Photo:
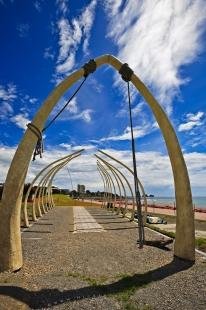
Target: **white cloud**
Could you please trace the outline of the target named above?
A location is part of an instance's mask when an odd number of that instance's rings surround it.
[[[187,0],[156,0],[152,1],[148,0],[141,1],[129,0],[127,2],[106,0],[106,10],[108,13],[108,36],[113,39],[118,48],[118,52],[117,56],[124,62],[128,62],[137,75],[149,86],[150,86],[159,100],[170,114],[172,110],[171,102],[173,98],[179,91],[179,86],[184,83],[188,82],[188,79],[181,77],[180,70],[182,66],[191,63],[196,59],[202,48],[201,36],[204,30],[204,23],[206,19],[206,2],[202,0],[191,1]]]
[[[92,149],[92,151],[96,150],[96,146],[95,146],[91,144],[90,144],[74,145],[65,143],[61,143],[60,146],[61,147],[67,150],[68,151],[72,152],[77,151],[81,149],[83,149],[87,151],[91,151]]]
[[[90,109],[86,109],[81,112],[71,116],[69,119],[73,120],[77,120],[81,119],[85,121],[86,123],[90,123],[92,118],[91,119],[91,115],[93,112],[94,111]]]
[[[192,188],[201,188],[202,190],[201,196],[205,196],[205,185],[206,165],[206,154],[204,153],[193,152],[191,153],[184,154],[185,159],[188,169],[191,181]],[[197,194],[193,192],[193,194],[197,195]]]
[[[69,1],[67,0],[56,0],[57,5],[60,13],[62,13],[64,15],[68,12],[69,6]]]
[[[108,0],[104,1],[104,3],[106,7],[107,11],[109,14],[109,15],[113,17],[114,16],[118,13],[120,7],[123,1],[121,0],[117,0],[115,1],[111,0]]]
[[[77,18],[73,18],[71,22],[67,19],[65,17],[61,17],[57,24],[59,31],[59,48],[60,46],[57,62],[55,78],[58,83],[65,75],[66,75],[72,70],[75,65],[76,52],[79,48],[80,44],[82,44],[84,53],[86,53],[88,49],[90,34],[92,26],[94,20],[94,16],[96,4],[96,0],[92,0],[89,5],[82,10],[82,14]]]
[[[36,103],[38,100],[37,98],[31,98],[30,96],[29,102],[32,104]]]
[[[13,111],[13,109],[11,105],[7,102],[2,102],[0,106],[1,107],[1,111],[0,118],[2,120],[6,119],[9,115],[12,115]]]
[[[49,48],[45,48],[44,53],[44,57],[45,59],[49,59],[53,60],[55,56],[54,52],[53,52],[51,47],[47,47]]]
[[[84,120],[85,122],[89,123],[91,120],[91,115],[93,112],[94,111],[90,109],[86,109],[84,110],[80,113],[79,118]]]
[[[8,86],[4,86],[0,85],[0,100],[7,101],[14,101],[12,100],[16,99],[17,95],[16,85],[15,85],[12,83],[8,84],[6,85]]]
[[[81,21],[80,26],[81,24],[83,34],[85,38],[83,44],[83,51],[84,53],[88,53],[89,41],[90,37],[90,33],[94,19],[94,12],[96,5],[96,0],[92,0],[94,1],[91,1],[90,5],[86,7],[82,14],[81,19]]]
[[[12,120],[14,123],[16,115],[13,119],[12,117],[14,112],[13,106],[16,105],[16,101],[21,103],[20,108],[19,106],[19,111],[24,112],[23,114],[19,114],[25,116],[27,112],[31,112],[31,104],[34,105],[38,100],[38,99],[27,94],[26,94],[22,91],[17,89],[17,86],[12,83],[8,83],[10,84],[4,85],[6,86],[0,85],[0,111],[1,109],[0,118],[2,120]],[[23,128],[22,126],[19,127]]]
[[[0,182],[4,182],[6,178],[7,172],[9,168],[10,164],[15,152],[16,148],[17,147],[9,147],[1,145],[0,146],[0,155],[1,153],[0,160],[0,168],[1,172],[0,177]]]
[[[73,30],[71,27],[69,22],[70,21],[65,18],[63,18],[58,21],[59,35],[59,43],[60,49],[59,51],[58,62],[64,61],[67,57],[68,56],[68,52],[71,48],[79,43],[81,39],[81,35],[82,35],[80,27],[76,20],[73,20]]]
[[[201,126],[203,124],[201,120],[203,118],[204,114],[204,113],[200,111],[198,112],[196,113],[198,114],[194,114],[190,113],[186,115],[186,119],[187,119],[186,123],[183,123],[179,125],[178,130],[180,132],[184,131],[188,131],[194,128],[195,127]]]
[[[11,115],[13,112],[13,108],[11,104],[17,97],[17,92],[16,85],[15,85],[11,83],[9,84],[5,85],[7,86],[0,85],[0,108],[1,110],[0,119],[4,119]]]
[[[73,114],[76,114],[78,111],[77,102],[76,97],[72,99],[66,109],[67,111]]]
[[[87,84],[91,86],[95,92],[100,93],[102,93],[102,91],[104,87],[101,83],[94,78],[94,76],[90,76],[90,78],[87,82]]]
[[[70,102],[69,104],[62,113],[58,116],[57,120],[60,121],[73,120],[77,120],[81,119],[88,123],[91,121],[91,115],[93,112],[94,111],[90,109],[86,109],[81,111],[77,103],[76,97],[74,97]],[[52,112],[51,117],[52,119],[57,114],[66,103],[67,102],[63,97],[58,105],[59,106],[56,106]]]
[[[35,1],[33,4],[35,8],[38,12],[41,12],[42,8],[41,7],[41,3],[39,1]]]
[[[152,193],[162,195],[170,195],[174,193],[173,188],[173,180],[172,171],[168,156],[164,155],[159,152],[137,152],[137,158],[138,176],[144,186],[147,193]],[[71,176],[75,189],[77,184],[85,184],[87,189],[94,190],[103,190],[103,184],[96,167],[96,158],[90,153],[84,152],[81,156],[73,160],[69,165]],[[206,160],[206,154],[195,152],[184,154],[185,159],[188,167],[193,193],[196,196],[205,194],[205,182]],[[52,146],[52,148],[44,151],[42,159],[37,158],[36,162],[31,162],[26,181],[30,183],[37,173],[44,167],[55,160],[69,154],[74,151],[74,149],[66,148]],[[0,151],[1,155],[0,160],[0,167],[1,173],[0,178],[0,182],[4,182],[10,163],[15,151],[15,147],[0,146]],[[130,167],[132,168],[132,156],[130,151],[110,149],[105,149],[104,151],[122,161]],[[55,178],[54,185],[64,188],[70,187],[68,184],[68,173],[66,169],[62,169]],[[93,145],[80,145],[75,147],[77,149],[86,148],[92,152]],[[129,182],[133,185],[133,177],[127,173],[123,168],[122,171],[128,178]],[[108,158],[97,153],[102,157],[112,163]],[[114,164],[116,168],[121,166]]]
[[[126,127],[123,133],[118,135],[109,135],[111,136],[101,138],[99,141],[116,141],[131,140],[131,130],[129,126],[127,127]],[[133,128],[134,139],[135,138],[140,138],[145,136],[153,131],[156,127],[150,124],[150,125],[145,124],[141,126],[137,126]]]
[[[136,106],[132,108],[132,114],[133,118],[135,116],[141,115],[139,114],[144,112],[142,112],[144,107],[145,107],[145,103],[142,101],[140,102],[136,105]],[[125,106],[121,109],[120,109],[116,115],[116,117],[125,117],[125,115],[129,115],[128,106]]]
[[[29,96],[28,94],[22,96],[22,94],[18,94],[20,95],[20,99],[22,103],[28,103],[28,102],[32,104],[36,103],[38,100],[37,98]]]
[[[194,148],[198,146],[202,146],[205,147],[206,143],[206,136],[205,127],[204,129],[202,125],[202,130],[200,130],[199,131],[200,127],[198,127],[198,132],[195,133],[195,137],[190,138],[192,137],[190,136],[187,142],[187,144]]]
[[[10,118],[11,122],[15,123],[14,124],[20,128],[25,129],[27,128],[26,124],[27,124],[31,121],[28,118],[28,114],[26,113],[24,114],[18,114]]]
[[[203,117],[204,113],[205,112],[198,111],[200,112],[196,112],[198,113],[196,114],[189,113],[186,115],[188,120],[196,122],[194,121],[198,121]]]
[[[189,121],[189,122],[182,124],[179,125],[178,130],[179,132],[184,131],[188,131],[192,129],[192,128],[196,126],[200,126],[201,124],[202,123],[198,121],[198,122]]]
[[[30,28],[30,26],[27,22],[27,24],[21,24],[17,25],[17,29],[16,27],[19,36],[20,38],[24,38],[28,37]]]
[[[67,143],[61,143],[60,146],[61,147],[67,150],[71,151],[72,147],[72,145]]]
[[[5,5],[5,1],[4,0],[0,0],[0,4],[3,5]],[[13,1],[15,0],[10,0],[11,3],[15,2]]]

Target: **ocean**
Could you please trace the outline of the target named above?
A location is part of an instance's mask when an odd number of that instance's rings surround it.
[[[149,197],[147,198],[148,204],[161,205],[165,205],[174,206],[175,202],[175,198],[173,197],[158,197],[154,196],[156,197]],[[193,203],[195,208],[202,208],[206,209],[206,197],[193,197]]]

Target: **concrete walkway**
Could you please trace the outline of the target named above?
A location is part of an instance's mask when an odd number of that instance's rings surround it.
[[[24,264],[22,269],[15,273],[0,273],[0,310],[36,309],[71,310],[83,309],[88,310],[122,310],[131,309],[174,310],[178,309],[185,310],[205,310],[206,298],[205,284],[206,274],[205,261],[198,254],[195,266],[181,260],[173,259],[173,244],[163,248],[156,245],[156,241],[160,238],[158,234],[145,228],[146,245],[139,250],[137,224],[104,209],[92,206],[87,208],[81,207],[68,207],[64,206],[54,208],[22,233],[22,237]],[[74,233],[74,223],[76,227],[82,233]],[[91,230],[85,225],[89,223],[93,225]],[[100,231],[105,233],[95,233]]]
[[[99,224],[97,222],[91,214],[83,207],[76,206],[73,211],[74,221],[74,233],[97,232],[105,232],[104,228]]]

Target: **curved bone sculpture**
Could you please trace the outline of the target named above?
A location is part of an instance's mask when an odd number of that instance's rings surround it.
[[[120,177],[117,172],[113,169],[114,170],[112,170],[116,178],[116,180],[119,180],[118,184],[120,183],[124,193],[124,201],[125,207],[126,209],[127,203],[127,199],[126,190],[124,185]],[[118,214],[120,212],[120,208],[122,204],[122,197],[123,197],[121,193],[121,189],[119,190],[120,194],[121,200],[119,204]],[[110,168],[112,169],[111,166]],[[103,179],[104,181],[104,178]]]
[[[80,156],[80,153],[75,155],[73,154],[71,154],[67,159],[62,162],[58,164],[56,164],[56,166],[51,168],[42,178],[39,183],[34,194],[34,198],[33,202],[34,208],[35,209],[36,201],[37,199],[37,207],[38,213],[40,209],[39,217],[40,215],[41,217],[41,199],[42,193],[41,189],[45,186],[46,186],[46,181],[47,183],[48,179],[54,175],[67,164],[72,160],[77,157]]]
[[[125,209],[127,207],[128,199],[127,200],[126,190],[121,178],[115,170],[113,168],[113,171],[120,183],[124,193],[124,203]],[[122,200],[121,201],[121,206],[122,204]],[[118,214],[120,211],[119,209]],[[122,198],[122,196],[120,197]]]
[[[31,190],[33,187],[35,183],[42,174],[51,167],[57,163],[58,163],[69,157],[70,157],[83,151],[83,149],[80,150],[68,155],[56,160],[45,167],[38,173],[31,183],[29,187],[25,196],[23,209],[24,217],[24,225],[25,227],[29,227],[28,214],[27,210],[28,198],[30,194]],[[35,221],[37,220],[36,215],[35,208],[32,207],[32,220]]]
[[[111,190],[111,200],[113,212],[115,211],[116,201],[116,189],[112,178],[108,172],[100,162],[97,162],[97,163],[102,170],[105,175],[107,175],[107,176],[110,181],[110,186],[112,183],[112,185],[114,192],[114,203],[113,200],[113,195]]]
[[[116,181],[118,182],[118,180],[119,180],[123,189],[125,197],[125,204],[123,214],[123,216],[125,216],[127,208],[128,202],[128,200],[125,187],[123,182],[122,181],[122,177],[125,180],[129,188],[131,194],[133,205],[134,207],[135,203],[133,192],[128,181],[127,181],[125,176],[119,171],[119,169],[108,163],[108,162],[97,155],[95,153],[95,156],[101,160],[112,173],[114,176]],[[121,209],[119,205],[119,208],[117,212],[119,215],[119,213]],[[119,183],[118,186],[119,188]]]
[[[176,222],[176,234],[174,251],[174,255],[183,259],[195,261],[195,241],[194,216],[190,183],[187,169],[177,137],[173,128],[166,114],[160,105],[148,89],[137,76],[133,73],[131,79],[132,83],[144,98],[149,105],[154,115],[162,133],[166,144],[173,172],[176,201],[176,211],[177,215]],[[27,129],[17,149],[10,166],[5,183],[2,198],[2,205],[0,209],[0,270],[17,270],[21,268],[23,263],[21,239],[20,226],[20,216],[23,188],[26,175],[32,154],[38,138],[28,129]],[[81,68],[73,73],[59,84],[52,92],[45,101],[36,114],[32,122],[41,131],[49,115],[63,94],[76,82],[85,74],[85,69]],[[111,55],[104,55],[95,59],[96,66],[97,68],[104,64],[109,64],[119,72],[123,64],[118,59]]]
[[[109,179],[107,174],[105,174],[105,173],[100,165],[98,163],[98,168],[100,169],[105,180],[106,185],[106,189],[107,197],[106,208],[112,201],[112,192],[110,179]]]
[[[133,213],[134,213],[135,204],[134,195],[131,187],[130,184],[127,179],[121,171],[117,168],[111,164],[107,162],[103,159],[97,155],[95,154],[96,157],[104,163],[108,168],[108,166],[110,167],[114,170],[118,172],[125,181],[130,191],[133,203],[133,209],[132,213]],[[123,218],[126,214],[128,203],[127,194],[126,197],[126,202],[125,207],[123,213]],[[132,214],[132,219],[134,215]],[[126,190],[125,193],[126,195]]]
[[[43,205],[41,203],[42,191],[43,193],[44,186],[46,186],[46,184],[49,178],[56,170],[60,165],[61,168],[62,163],[61,163],[49,170],[49,172],[47,172],[47,174],[42,177],[35,191],[33,201],[33,208],[36,209],[36,203],[37,201],[37,205],[38,217],[41,217],[43,213],[44,215],[45,213],[45,209]],[[64,161],[65,164],[69,161],[71,157],[68,158],[68,159]]]
[[[82,154],[77,154],[75,155],[71,155],[71,157],[63,162],[59,164],[50,170],[44,178],[44,181],[42,185],[41,190],[43,187],[43,190],[38,192],[40,193],[39,194],[37,198],[37,202],[38,200],[40,204],[40,207],[45,208],[43,199],[44,195],[44,189],[47,189],[47,182],[50,181],[51,181],[51,185],[53,180],[53,179],[58,172],[63,168],[72,160],[81,155]],[[41,205],[42,203],[42,207]]]
[[[120,197],[119,203],[119,207],[117,209],[117,213],[119,213],[121,207],[122,199],[122,195],[120,183],[118,179],[119,177],[115,171],[115,169],[114,171],[111,167],[107,167],[109,168],[111,172],[114,177],[117,184],[118,189],[119,193],[119,199]]]
[[[107,153],[101,150],[97,150],[101,153],[105,155],[118,163],[124,167],[134,176],[134,173],[132,169],[130,168],[125,164],[119,160],[113,157]],[[147,209],[148,203],[147,205],[147,200],[144,188],[141,182],[138,177],[138,182],[141,190],[144,201],[145,211],[145,220],[146,218],[147,213]],[[134,211],[133,209],[133,213],[134,215]]]
[[[104,190],[104,194],[102,204],[101,208],[102,206],[104,208],[106,205],[106,200],[107,202],[106,195],[106,189],[107,191],[106,186],[105,180],[102,174],[101,170],[97,165],[97,169],[103,182]]]

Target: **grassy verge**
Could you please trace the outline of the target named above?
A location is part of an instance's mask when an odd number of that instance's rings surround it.
[[[146,224],[146,227],[150,228],[167,236],[171,238],[175,239],[175,234],[174,232],[170,232],[155,226],[154,225]],[[206,239],[204,238],[196,238],[195,240],[196,248],[204,252],[206,252]]]
[[[162,218],[167,221],[168,224],[175,224],[176,222],[176,216],[161,214],[159,214],[150,212],[148,213],[152,215],[153,216],[157,216]],[[201,230],[206,231],[206,221],[204,220],[197,220],[196,218],[195,223],[195,229],[197,230]]]
[[[116,298],[121,304],[121,309],[128,310],[152,310],[152,307],[149,305],[143,305],[141,306],[134,302],[130,298],[135,292],[135,291],[139,289],[147,286],[151,281],[151,275],[145,274],[132,275],[122,274],[117,275],[114,279],[118,281],[118,286],[116,286],[116,289],[113,288],[114,291],[112,292],[108,289],[107,285],[110,286],[111,284],[106,284],[110,278],[102,277],[98,279],[89,277],[90,276],[83,275],[79,273],[68,272],[66,275],[69,277],[77,278],[81,280],[86,282],[95,288],[97,292],[95,293],[102,295],[107,295]]]
[[[56,206],[88,206],[95,206],[100,207],[100,205],[94,202],[90,203],[92,202],[81,201],[83,200],[72,199],[71,197],[64,195],[60,194],[56,194],[54,195],[53,196],[54,202]]]
[[[91,203],[91,202],[79,200],[72,199],[72,198],[66,195],[60,194],[54,194],[53,197],[54,202],[56,207],[60,206],[64,206],[73,207],[77,206],[92,207],[90,206],[100,207],[100,204],[98,204],[94,202]],[[28,202],[27,205],[27,211],[29,219],[33,218],[32,217],[32,202]],[[23,223],[23,217],[24,219],[23,210],[24,204],[22,203],[21,222],[22,225]]]
[[[204,238],[196,238],[196,245],[197,249],[202,250],[200,251],[206,252],[206,239]]]

